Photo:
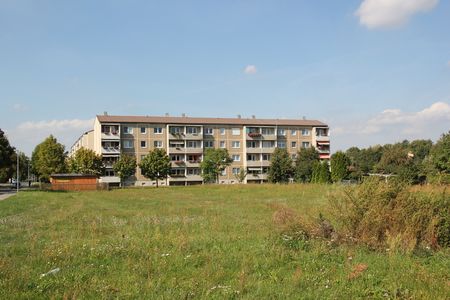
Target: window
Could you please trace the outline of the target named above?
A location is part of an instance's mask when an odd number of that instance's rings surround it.
[[[262,147],[265,148],[274,148],[275,146],[275,141],[263,141],[262,143]]]
[[[302,136],[309,136],[310,135],[310,131],[307,129],[302,129]]]
[[[295,129],[292,129],[291,131],[291,135],[294,136],[296,136],[297,132]]]
[[[240,128],[232,128],[232,135],[240,135]]]
[[[265,161],[270,161],[271,157],[271,154],[262,154],[262,160]]]
[[[123,132],[124,130],[124,133],[128,134],[132,134],[133,132],[133,128],[131,127],[125,126]]]
[[[286,143],[283,141],[278,141],[277,146],[279,148],[286,148]]]
[[[226,173],[226,169],[225,169],[221,171],[221,176],[226,176],[227,172]]]
[[[146,134],[146,127],[141,127],[140,130],[141,135],[142,134]]]
[[[190,175],[200,175],[200,169],[196,168],[188,168],[187,170],[187,174]]]
[[[204,148],[213,148],[214,146],[214,141],[204,141]]]
[[[128,149],[133,148],[133,141],[131,140],[124,140],[123,143],[123,147]]]
[[[205,128],[205,135],[213,135],[213,128]]]
[[[185,176],[185,170],[183,169],[178,169],[172,168],[170,171],[170,176],[177,177],[181,177]]]
[[[259,161],[259,159],[258,155],[254,154],[247,154],[247,161]]]
[[[220,141],[220,148],[226,148],[226,142],[224,141]]]
[[[187,148],[201,148],[201,144],[200,141],[187,141]]]
[[[225,132],[226,134],[225,128],[220,128],[220,135],[225,135]]]
[[[232,148],[240,148],[240,141],[232,141]]]
[[[162,134],[162,128],[160,127],[155,127],[154,130],[154,134]]]
[[[261,133],[264,135],[274,135],[275,131],[274,132],[274,128],[267,128],[263,127],[261,130]]]
[[[198,134],[200,130],[199,131],[199,127],[187,127],[186,130],[188,134],[198,135],[196,134]]]
[[[141,148],[147,148],[147,142],[146,141],[142,141],[140,142]]]
[[[302,147],[305,148],[309,148],[310,147],[310,143],[308,142],[302,142]]]
[[[240,161],[240,155],[237,155],[236,154],[232,155],[232,157],[233,161],[238,162]]]
[[[240,173],[240,168],[232,168],[232,174],[235,175],[239,175]]]
[[[247,148],[259,148],[259,141],[247,141]]]
[[[170,160],[173,161],[177,161],[179,162],[184,161],[184,155],[181,155],[173,154],[170,156]]]
[[[293,141],[291,143],[291,147],[294,148],[298,147],[297,146],[297,142]]]
[[[161,141],[156,140],[158,141],[154,141],[154,147],[157,148],[162,148],[163,146],[163,142]]]
[[[291,154],[291,157],[294,161],[297,157],[297,154],[293,153],[295,154]]]
[[[280,128],[280,129],[277,130],[277,134],[283,136],[287,135],[286,134],[285,129]]]

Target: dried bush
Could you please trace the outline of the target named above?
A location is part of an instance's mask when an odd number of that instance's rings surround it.
[[[347,241],[365,244],[374,249],[383,249],[400,250],[409,252],[421,247],[429,247],[434,249],[450,246],[450,197],[445,190],[441,193],[434,191],[430,192],[412,191],[409,186],[399,181],[391,180],[387,183],[377,178],[369,178],[360,185],[355,187],[349,187],[337,192],[330,197],[331,210],[339,228],[338,232],[347,237]]]

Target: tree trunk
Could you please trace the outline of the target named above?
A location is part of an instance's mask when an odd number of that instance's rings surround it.
[[[156,178],[156,186],[158,189],[158,178]]]

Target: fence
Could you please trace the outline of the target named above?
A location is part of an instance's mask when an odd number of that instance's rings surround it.
[[[50,184],[46,183],[47,184],[41,184],[40,187],[41,190],[52,191],[78,191],[99,190],[109,190],[109,184],[107,183],[103,183],[83,184],[61,183],[54,183]]]

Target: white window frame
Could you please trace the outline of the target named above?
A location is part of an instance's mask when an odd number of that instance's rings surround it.
[[[163,134],[163,132],[161,131],[163,131],[162,127],[154,127],[154,131],[153,129],[154,134]]]
[[[310,146],[310,142],[302,142],[302,148],[309,148]]]
[[[233,161],[236,162],[240,162],[240,155],[238,154],[233,154],[232,157]]]
[[[302,129],[302,136],[309,136],[310,134],[310,130],[308,129]]]
[[[286,142],[282,141],[277,141],[277,146],[276,144],[277,148],[286,148]],[[284,146],[281,146],[282,145]]]
[[[147,141],[143,140],[141,140],[140,143],[140,147],[143,148],[147,148]],[[142,143],[144,143],[144,146],[142,146]]]
[[[214,148],[214,141],[204,141],[204,148]]]
[[[232,134],[233,136],[237,136],[241,134],[241,129],[239,128],[232,128]]]
[[[220,141],[219,144],[219,148],[225,149],[226,147],[226,141]]]
[[[241,148],[240,147],[240,141],[232,141],[232,148],[237,149]]]
[[[225,135],[226,133],[226,129],[224,128],[220,128],[220,135]]]
[[[284,136],[286,135],[286,130],[284,128],[280,128],[278,129],[277,130],[277,135]]]
[[[236,168],[232,168],[232,174],[235,175],[239,175],[240,173],[240,168],[238,167],[234,167]]]
[[[297,148],[297,142],[295,141],[291,141],[291,148]]]
[[[210,127],[206,127],[204,130],[204,134],[207,135],[213,135],[214,133],[214,129]]]
[[[157,149],[163,148],[163,141],[159,140],[155,140],[154,143],[154,148],[159,148]]]
[[[297,130],[295,129],[291,129],[291,136],[296,136],[297,134]]]
[[[131,140],[123,140],[123,148],[126,149],[132,149],[134,145],[133,146],[133,141]]]
[[[124,126],[123,128],[125,129],[123,130],[125,134],[133,134],[133,128],[129,126]]]

